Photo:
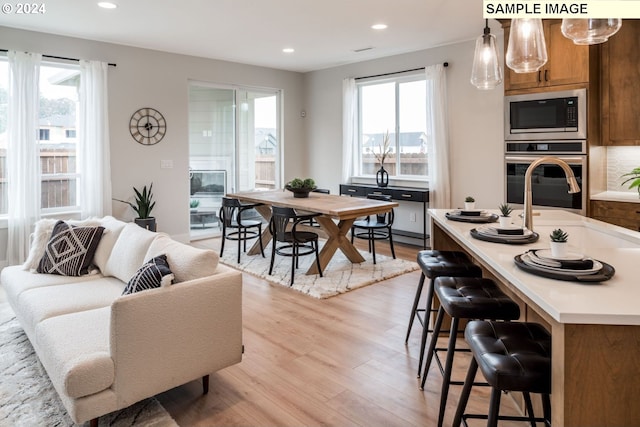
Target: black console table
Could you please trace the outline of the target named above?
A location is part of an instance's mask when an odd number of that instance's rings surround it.
[[[422,239],[423,243],[423,248],[427,250],[427,241],[429,237],[426,230],[427,218],[427,207],[429,200],[429,190],[425,189],[398,187],[378,187],[374,185],[358,184],[340,184],[340,194],[358,197],[365,197],[370,194],[383,195],[389,195],[394,200],[409,202],[415,202],[422,203],[423,207],[422,229],[423,231],[421,235],[417,233],[393,229],[394,234],[415,238]]]

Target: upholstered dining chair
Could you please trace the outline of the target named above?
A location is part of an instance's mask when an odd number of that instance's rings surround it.
[[[311,214],[299,215],[291,208],[273,206],[271,219],[269,225],[269,229],[273,238],[269,275],[272,274],[276,254],[283,256],[288,256],[292,258],[291,276],[290,287],[294,282],[295,271],[298,267],[298,257],[306,255],[315,254],[315,261],[321,278],[322,272],[319,260],[318,249],[318,234],[307,231],[298,231],[297,226],[302,222],[306,222],[314,216],[318,216],[318,214]]]
[[[219,215],[222,225],[222,234],[220,256],[223,255],[226,240],[234,240],[238,242],[238,249],[237,262],[240,263],[241,255],[241,244],[243,243],[243,249],[246,253],[246,241],[258,237],[262,256],[265,257],[261,236],[262,232],[262,220],[242,219],[242,213],[261,204],[242,204],[239,200],[231,198],[223,197]]]
[[[394,220],[394,212],[392,208],[389,212],[384,213],[373,216],[368,216],[364,219],[354,221],[351,230],[351,241],[353,244],[354,238],[358,238],[368,240],[369,251],[373,257],[373,263],[376,264],[375,240],[388,240],[393,258],[396,258],[393,244],[392,231],[392,227]],[[369,194],[366,198],[371,199],[385,201],[391,201],[391,196],[374,194]]]

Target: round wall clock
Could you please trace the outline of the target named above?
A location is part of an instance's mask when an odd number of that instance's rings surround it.
[[[133,114],[130,120],[130,132],[133,138],[139,143],[143,145],[152,145],[156,144],[162,140],[166,132],[166,120],[160,112],[152,108],[147,108],[145,107],[138,110]]]

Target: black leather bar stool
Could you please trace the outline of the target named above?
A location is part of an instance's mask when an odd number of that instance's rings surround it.
[[[434,329],[427,354],[421,385],[423,390],[427,378],[431,362],[435,356],[439,368],[443,376],[439,414],[438,427],[443,425],[449,386],[453,384],[462,385],[461,381],[451,381],[451,375],[455,351],[470,351],[466,349],[456,349],[456,343],[460,319],[485,319],[509,321],[518,319],[520,315],[519,305],[501,291],[492,279],[482,278],[454,277],[440,277],[435,280],[434,290],[441,304],[434,325]],[[443,349],[436,348],[437,340],[439,336],[445,312],[451,317],[451,326],[444,370],[436,352]]]
[[[408,342],[409,337],[414,320],[417,317],[423,328],[418,368],[418,377],[420,377],[422,362],[423,362],[427,333],[432,331],[428,329],[431,313],[437,311],[432,308],[434,281],[437,277],[445,276],[468,277],[482,277],[482,272],[481,268],[473,263],[465,253],[457,251],[422,250],[418,253],[417,260],[422,272],[414,300],[406,335],[405,342]],[[430,279],[427,291],[427,297],[426,304],[424,309],[418,307],[426,276]],[[424,319],[420,317],[420,313],[425,313]]]
[[[537,422],[544,422],[546,426],[550,426],[551,414],[550,398],[551,386],[551,337],[544,327],[536,323],[518,322],[471,321],[465,329],[465,338],[473,355],[452,426],[457,427],[468,418],[475,419],[487,419],[487,426],[497,426],[498,420],[530,421],[531,426],[535,427]],[[488,415],[464,414],[478,366],[492,389]],[[503,391],[522,391],[529,417],[499,416],[500,397]],[[535,418],[529,393],[540,393],[542,398],[544,418]]]

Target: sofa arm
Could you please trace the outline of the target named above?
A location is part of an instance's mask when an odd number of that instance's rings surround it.
[[[240,272],[230,269],[216,275],[177,284],[168,287],[144,291],[118,298],[111,306],[110,350],[115,366],[115,379],[113,388],[118,399],[118,407],[124,407],[146,398],[201,377],[241,361],[242,355],[242,276]]]

